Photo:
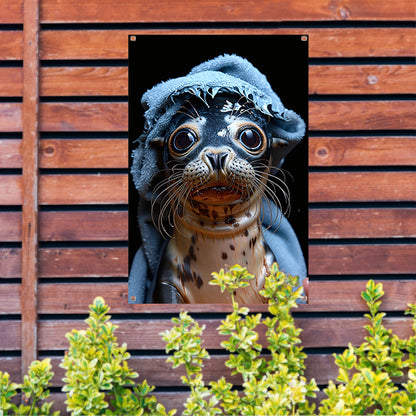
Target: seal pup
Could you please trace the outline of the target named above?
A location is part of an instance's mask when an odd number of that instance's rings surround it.
[[[197,98],[187,100],[173,119],[165,137],[159,142],[165,149],[166,178],[155,188],[152,207],[154,222],[162,234],[168,232],[164,227],[164,219],[168,217],[173,229],[173,233],[163,255],[157,276],[154,301],[160,303],[231,303],[231,296],[227,293],[221,294],[218,287],[209,285],[212,272],[238,264],[244,267],[255,277],[247,287],[236,292],[236,300],[240,303],[264,303],[259,291],[263,288],[265,278],[269,273],[269,267],[276,259],[262,236],[262,203],[264,193],[280,206],[270,175],[272,147],[286,145],[285,140],[272,138],[267,128],[268,117],[256,110],[252,104],[244,98],[219,95],[212,99],[203,101]],[[288,192],[285,184],[280,178],[278,184],[286,197]]]
[[[243,57],[225,54],[206,61],[194,67],[187,75],[161,82],[143,94],[141,101],[144,111],[144,128],[132,153],[131,175],[138,193],[137,222],[140,234],[140,245],[134,255],[129,274],[129,303],[198,301],[207,302],[229,301],[226,297],[220,298],[208,290],[215,289],[206,283],[212,271],[238,263],[248,268],[258,278],[250,296],[245,296],[245,303],[259,300],[258,291],[273,255],[283,272],[300,277],[300,282],[306,278],[306,264],[296,235],[278,203],[285,198],[284,184],[272,175],[278,172],[285,157],[304,137],[307,125],[297,113],[285,107],[263,74]],[[192,295],[181,291],[181,286],[192,287]],[[254,251],[243,250],[246,244],[254,246]],[[274,191],[283,190],[277,198]]]

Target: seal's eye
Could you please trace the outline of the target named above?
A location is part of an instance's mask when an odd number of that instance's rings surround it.
[[[259,150],[262,145],[263,141],[262,139],[262,135],[256,129],[252,128],[247,128],[240,132],[239,137],[240,142],[249,150],[254,151]]]
[[[171,145],[173,150],[178,153],[183,153],[187,151],[197,140],[197,135],[191,130],[187,129],[178,130],[174,135],[171,140]]]

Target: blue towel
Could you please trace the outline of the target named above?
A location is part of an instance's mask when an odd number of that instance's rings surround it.
[[[272,89],[266,77],[244,58],[234,55],[223,55],[207,61],[193,68],[188,75],[157,84],[143,95],[141,103],[145,109],[145,128],[138,140],[139,146],[132,153],[133,161],[131,171],[134,183],[140,195],[138,210],[138,224],[142,240],[142,244],[134,258],[129,277],[129,299],[131,303],[151,302],[156,275],[166,242],[154,226],[151,217],[150,203],[153,189],[160,179],[163,166],[163,148],[154,144],[158,138],[163,137],[172,118],[190,94],[205,100],[209,97],[214,97],[219,93],[238,94],[254,104],[255,108],[270,117],[269,127],[273,137],[285,139],[289,144],[286,148],[276,147],[273,152],[273,167],[280,167],[287,153],[292,150],[305,134],[305,123],[296,113],[285,108],[277,95]],[[263,223],[265,240],[270,246],[281,269],[288,274],[299,276],[301,282],[306,276],[306,265],[296,235],[288,222],[284,217],[280,223],[275,221],[278,208],[270,201],[263,204],[265,212]]]

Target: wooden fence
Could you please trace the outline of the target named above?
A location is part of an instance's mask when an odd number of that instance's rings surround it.
[[[14,381],[20,381],[34,357],[52,357],[55,372],[53,395],[61,409],[66,408],[61,390],[63,371],[57,366],[67,346],[64,334],[73,328],[81,328],[90,302],[100,294],[111,307],[120,342],[127,342],[132,355],[131,366],[157,388],[157,394],[169,408],[181,405],[184,395],[178,375],[165,363],[164,346],[158,333],[170,326],[170,318],[180,311],[176,305],[128,305],[127,301],[128,175],[127,64],[128,34],[304,34],[309,36],[309,257],[310,301],[295,313],[297,325],[303,328],[302,341],[309,355],[307,375],[323,385],[337,376],[331,352],[362,341],[365,305],[359,296],[369,278],[383,282],[386,293],[383,304],[387,325],[403,337],[411,334],[410,320],[402,315],[408,303],[416,301],[416,200],[415,73],[414,56],[415,52],[414,3],[409,0],[386,2],[365,0],[261,1],[178,0],[157,2],[101,0],[78,1],[70,0],[12,0],[0,2],[0,336],[0,370],[9,371]],[[216,379],[225,372],[224,357],[215,330],[226,309],[213,305],[188,307],[206,327],[205,347],[217,351],[206,367],[206,379]]]

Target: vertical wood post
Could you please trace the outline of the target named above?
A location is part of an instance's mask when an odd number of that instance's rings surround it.
[[[37,280],[38,258],[38,158],[39,132],[38,126],[39,94],[39,0],[25,0],[23,4],[24,43],[23,48],[23,130],[22,153],[23,160],[22,187],[22,288],[21,292],[22,318],[22,375],[26,373],[30,363],[37,358]]]

